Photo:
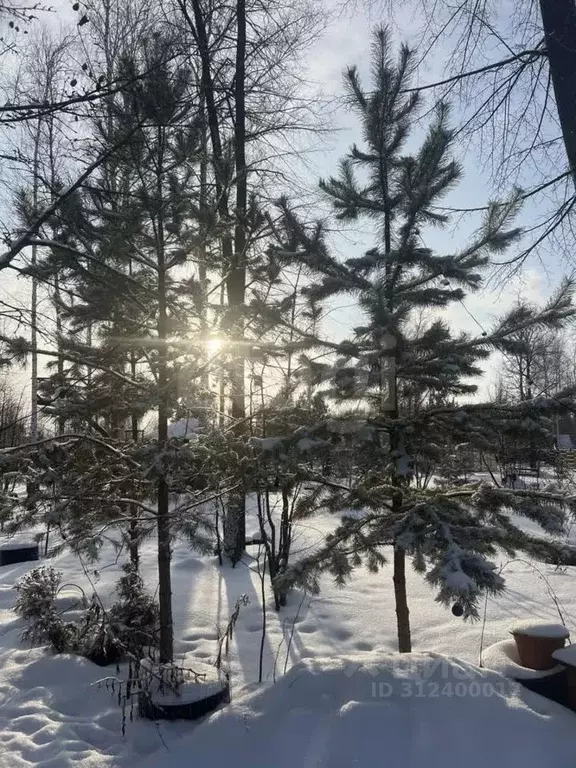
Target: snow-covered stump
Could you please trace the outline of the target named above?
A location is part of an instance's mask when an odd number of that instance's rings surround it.
[[[569,637],[569,630],[561,624],[555,624],[544,622],[523,621],[515,624],[509,629],[514,638],[522,666],[535,670],[547,670],[552,668],[555,664],[553,657],[554,652],[564,647],[566,641]]]
[[[186,679],[173,683],[172,675],[152,670],[154,675],[146,689],[139,694],[139,716],[154,720],[175,720],[179,719],[196,720],[212,712],[222,704],[230,702],[230,688],[228,679],[221,675],[215,667],[205,664],[194,663],[194,673],[198,674],[197,679]]]
[[[39,561],[39,544],[32,542],[22,542],[20,543],[9,543],[0,545],[0,567],[30,561]]]

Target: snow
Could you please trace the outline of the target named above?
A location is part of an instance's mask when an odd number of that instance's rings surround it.
[[[142,719],[127,723],[125,739],[121,733],[121,713],[114,695],[96,683],[116,668],[102,669],[81,658],[48,656],[44,650],[23,645],[20,638],[24,623],[11,611],[17,595],[12,585],[38,563],[20,563],[0,568],[0,768],[181,768],[181,744],[189,765],[225,765],[220,759],[201,760],[202,749],[232,749],[231,742],[238,738],[246,751],[252,734],[271,750],[273,741],[265,735],[264,723],[286,740],[266,765],[266,750],[253,764],[233,762],[240,768],[334,768],[380,764],[394,746],[397,758],[390,758],[390,767],[419,768],[422,750],[428,759],[426,766],[450,768],[451,741],[460,765],[520,765],[524,768],[572,768],[576,763],[576,716],[535,695],[507,686],[494,697],[441,697],[374,700],[352,676],[343,678],[331,664],[344,664],[344,669],[387,665],[397,647],[391,563],[375,575],[359,568],[346,588],[338,589],[328,574],[323,578],[321,595],[312,596],[296,591],[289,596],[288,605],[276,614],[268,594],[267,626],[262,658],[263,686],[257,686],[262,623],[261,588],[255,561],[248,554],[238,567],[219,566],[216,557],[198,556],[181,541],[174,542],[172,577],[175,636],[178,658],[194,666],[215,661],[218,640],[239,597],[247,595],[250,603],[241,609],[226,664],[230,671],[232,705],[199,726],[186,721],[157,724]],[[511,624],[527,618],[547,623],[565,623],[574,636],[576,611],[575,569],[503,558],[497,565],[507,584],[507,591],[481,605],[481,622],[465,622],[434,601],[435,593],[420,575],[408,568],[407,579],[414,651],[446,655],[465,670],[472,669],[480,681],[506,680],[476,666],[482,659],[487,668],[490,645],[509,638]],[[112,546],[105,546],[100,561],[91,567],[66,551],[45,562],[63,571],[66,587],[60,594],[61,608],[77,605],[83,588],[89,598],[94,587],[105,602],[110,601],[122,562]],[[293,537],[294,558],[308,554],[333,528],[336,519],[324,514],[297,521]],[[157,590],[157,566],[153,537],[142,543],[141,571],[152,593]],[[311,677],[309,685],[328,695],[328,701],[310,690],[310,709],[286,690],[300,691],[295,670]],[[352,745],[356,726],[367,747],[358,746],[357,764],[346,750],[346,738]],[[295,752],[309,737],[315,746],[303,757]],[[245,712],[250,726],[249,736],[236,734],[246,730],[239,712]],[[248,517],[248,536],[258,531],[256,520]],[[515,737],[520,745],[518,761],[510,750]],[[262,730],[252,717],[254,711],[264,718]],[[261,709],[269,706],[275,713],[268,720]],[[389,673],[372,681],[390,683]],[[408,735],[415,740],[414,752],[409,752]],[[501,743],[502,759],[496,757],[496,744]]]
[[[200,427],[200,423],[198,419],[193,417],[190,417],[182,419],[168,425],[168,437],[196,437]]]
[[[34,548],[38,546],[37,542],[26,541],[24,542],[16,542],[4,543],[0,545],[0,551],[11,551],[29,548]]]
[[[264,437],[266,438],[250,437],[249,443],[254,446],[265,452],[275,451],[282,443],[281,439],[274,437]]]
[[[528,620],[524,621],[516,621],[510,628],[511,634],[519,634],[533,637],[563,639],[568,638],[570,634],[568,629],[564,625],[556,623],[548,623],[544,621],[536,622]]]
[[[215,714],[184,739],[184,743],[160,759],[156,756],[141,764],[140,768],[187,768],[191,765],[233,765],[240,768],[372,768],[377,765],[407,768],[484,768],[488,765],[567,768],[576,760],[576,716],[559,706],[523,689],[497,674],[454,659],[431,654],[414,654],[407,657],[386,654],[379,656],[357,656],[350,659],[320,659],[298,662],[284,678],[255,692],[242,693],[230,707]]]
[[[572,644],[553,652],[552,657],[563,665],[572,667],[576,667],[576,644]]]
[[[494,644],[485,650],[482,657],[482,663],[485,668],[498,672],[506,677],[512,678],[518,680],[525,680],[538,679],[558,673],[562,668],[559,664],[547,670],[536,670],[530,669],[521,665],[516,646],[514,640],[507,639]]]
[[[109,693],[92,687],[103,671],[86,660],[70,656],[49,657],[40,649],[12,648],[9,653],[4,647],[2,657],[2,679],[0,685],[0,695],[2,703],[0,718],[0,767],[5,768],[21,768],[38,765],[48,768],[66,768],[75,764],[86,768],[114,765],[114,758],[123,752],[122,741],[115,736],[121,724],[119,708]],[[3,642],[7,638],[3,628]]]
[[[306,453],[324,444],[323,441],[313,439],[309,438],[301,438],[297,444],[297,450],[302,453]]]

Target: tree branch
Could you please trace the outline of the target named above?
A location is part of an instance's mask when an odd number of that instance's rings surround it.
[[[21,250],[28,245],[31,238],[36,235],[39,229],[56,211],[60,206],[80,188],[85,180],[101,165],[128,142],[137,131],[141,129],[143,123],[139,123],[118,142],[92,162],[76,180],[65,190],[39,215],[35,222],[13,243],[7,251],[0,255],[0,270],[8,267]]]
[[[511,57],[486,65],[482,67],[452,76],[443,80],[417,87],[402,89],[402,93],[418,92],[431,89],[451,83],[505,66],[520,60],[524,64],[531,63],[541,56],[546,56],[545,49],[536,49],[523,51]],[[529,58],[525,59],[526,55]]]

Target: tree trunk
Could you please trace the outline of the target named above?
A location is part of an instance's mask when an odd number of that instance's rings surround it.
[[[217,423],[220,430],[224,430],[226,426],[226,370],[222,360],[218,370],[218,418]],[[222,282],[219,300],[221,310],[223,313],[226,300],[226,287],[224,282]]]
[[[237,27],[235,85],[235,127],[236,217],[233,262],[227,281],[228,308],[230,315],[230,334],[233,340],[239,342],[236,346],[231,366],[231,414],[234,427],[237,433],[241,434],[246,428],[245,381],[245,350],[243,345],[244,335],[242,310],[245,302],[246,271],[245,267],[247,188],[247,172],[245,152],[246,136],[245,90],[246,18],[245,0],[237,0]],[[242,490],[229,496],[226,525],[225,551],[234,564],[241,559],[245,546],[245,495]]]
[[[209,356],[209,349],[208,345],[210,320],[208,309],[209,299],[207,291],[207,269],[208,259],[206,243],[209,232],[201,231],[201,241],[198,248],[199,254],[198,273],[202,294],[202,305],[200,318],[201,328],[201,338],[204,344],[203,353],[207,362]],[[208,218],[208,172],[209,158],[207,128],[205,98],[204,92],[201,90],[199,109],[201,117],[201,151],[199,181],[199,206],[201,219]],[[206,392],[210,392],[210,372],[207,365],[201,379]]]
[[[398,647],[400,653],[411,652],[411,644],[409,614],[406,585],[405,566],[405,550],[395,545],[394,550],[393,577],[397,623]],[[399,413],[397,390],[397,378],[398,348],[397,339],[394,335],[391,341],[393,351],[384,350],[381,358],[381,408],[386,409],[388,416],[392,421],[398,419]],[[392,455],[394,468],[391,483],[396,489],[392,498],[392,512],[395,519],[400,512],[402,505],[402,479],[397,471],[398,455],[401,444],[396,426],[390,433],[390,451]],[[389,195],[388,168],[384,163],[381,172],[382,189],[386,204],[384,227],[384,238],[385,254],[390,254],[392,250],[392,215],[388,205]],[[386,288],[386,300],[388,309],[392,314],[394,307],[394,275],[387,261],[385,266]],[[384,364],[388,370],[382,370]]]
[[[58,352],[61,353],[58,357],[57,362],[57,368],[59,381],[60,385],[64,380],[64,362],[62,346],[63,324],[62,318],[61,299],[60,289],[58,275],[56,274],[54,278],[54,290],[55,308],[56,324],[57,344]],[[64,415],[59,415],[57,419],[57,432],[59,435],[64,434],[66,427],[66,419]]]
[[[236,491],[229,494],[226,511],[224,525],[224,531],[223,548],[226,555],[230,560],[233,566],[241,560],[245,547],[246,530],[245,525],[245,494],[241,491]]]
[[[576,7],[575,0],[540,0],[540,7],[544,31],[551,78],[564,142],[575,185],[576,185],[576,24]]]
[[[158,546],[159,609],[160,617],[160,641],[159,645],[160,663],[170,663],[173,658],[173,628],[172,605],[171,576],[171,561],[168,486],[164,480],[160,480],[158,484],[158,517],[157,524]]]
[[[397,621],[398,649],[400,653],[407,653],[411,652],[411,640],[409,614],[409,610],[407,600],[405,565],[406,558],[405,552],[401,547],[394,546],[394,569],[393,578]]]
[[[37,350],[38,346],[37,341],[37,281],[35,277],[32,277],[31,302],[31,389],[30,393],[31,398],[30,439],[34,442],[38,439],[38,355]],[[31,261],[33,268],[37,263],[37,245],[32,246],[32,257]]]
[[[159,396],[158,415],[158,440],[160,451],[166,445],[168,438],[168,359],[166,342],[168,335],[167,300],[166,289],[166,270],[164,245],[163,183],[162,185],[164,130],[158,127],[159,152],[157,182],[158,219],[157,226],[158,301],[158,392]],[[157,513],[159,599],[160,625],[160,663],[170,663],[173,659],[173,631],[171,573],[171,554],[169,504],[169,489],[163,475],[158,482],[157,495],[158,506]]]
[[[38,283],[35,276],[33,276],[31,290],[31,388],[30,392],[31,400],[30,436],[32,441],[38,440],[38,363],[37,306],[38,301],[37,296]],[[34,141],[33,172],[33,202],[34,216],[37,217],[39,198],[39,154],[41,134],[41,122],[39,118]],[[32,245],[31,263],[34,268],[37,264],[37,245]]]
[[[288,567],[291,545],[291,508],[289,491],[282,489],[282,508],[277,560],[278,560],[278,572],[282,574],[285,573]],[[280,589],[274,584],[274,589],[280,606],[283,607],[287,604],[287,593],[284,588]]]
[[[234,243],[231,236],[224,234],[221,240],[223,263],[231,268],[226,284],[230,313],[229,332],[232,337],[235,330],[235,314],[244,303],[245,285],[245,269],[237,260],[240,253],[243,261],[245,240],[246,178],[245,149],[245,109],[244,98],[245,76],[246,20],[244,0],[237,0],[237,34],[235,83],[234,90],[236,111],[235,120],[235,157],[237,184],[237,224],[235,230]],[[201,64],[202,97],[205,103],[208,126],[212,147],[219,218],[224,222],[229,220],[229,202],[226,175],[225,160],[222,148],[218,110],[216,106],[210,48],[205,18],[200,0],[191,0],[193,15],[192,19],[183,0],[179,0],[179,5],[196,41]],[[224,524],[224,550],[235,564],[242,555],[245,544],[245,496],[236,492],[230,496]],[[244,375],[244,358],[239,356],[231,370],[232,396],[232,418],[239,424],[243,425],[245,416]]]
[[[128,547],[129,551],[130,563],[134,570],[138,571],[140,562],[139,553],[139,542],[138,519],[132,508],[130,516],[129,529],[129,542]]]
[[[139,568],[139,541],[138,508],[134,505],[130,507],[129,537],[128,546],[131,565],[137,572]],[[137,413],[132,411],[131,418],[131,434],[133,442],[138,442],[138,430],[139,426]],[[136,355],[134,349],[131,349],[129,354],[131,379],[135,380],[137,371]],[[132,259],[129,259],[128,270],[129,276],[132,277],[133,272]]]
[[[130,508],[129,537],[128,547],[131,565],[137,572],[139,568],[139,539],[138,508],[133,504]],[[138,417],[134,412],[131,416],[132,440],[138,442]],[[131,370],[132,376],[134,379],[136,367],[133,350],[130,354],[131,360]]]

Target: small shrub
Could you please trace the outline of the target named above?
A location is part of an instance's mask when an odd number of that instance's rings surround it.
[[[139,660],[145,657],[157,644],[159,614],[158,607],[152,596],[147,593],[142,580],[137,570],[130,562],[123,566],[124,575],[119,579],[117,587],[117,599],[107,611],[103,610],[98,600],[94,598],[83,619],[78,634],[78,653],[102,666],[120,661],[127,656],[132,659]]]
[[[77,625],[77,635],[75,652],[100,666],[104,666],[121,661],[124,655],[124,650],[121,643],[115,634],[110,622],[109,617],[102,608],[96,596],[93,596],[92,600],[82,618]]]
[[[62,573],[51,567],[39,567],[33,569],[18,581],[15,586],[18,593],[18,597],[14,607],[15,612],[27,621],[28,625],[22,634],[23,640],[37,644],[50,643],[57,652],[67,652],[73,643],[74,631],[74,625],[63,621],[56,608],[56,599],[61,585]]]
[[[147,648],[156,647],[158,640],[159,614],[158,606],[154,598],[146,591],[142,578],[130,562],[123,566],[124,575],[119,579],[117,587],[118,599],[111,607],[108,613],[109,622],[113,633],[125,650],[138,658],[143,658]]]
[[[43,613],[48,612],[55,608],[55,601],[62,581],[62,573],[51,567],[38,567],[33,569],[20,579],[14,586],[18,593],[18,598],[14,607],[15,612],[23,618],[29,620],[38,619]]]
[[[135,568],[129,563],[123,567],[124,573],[118,582],[117,591],[118,598],[108,611],[104,610],[97,596],[93,595],[81,618],[74,622],[65,622],[57,611],[56,598],[62,586],[62,573],[51,567],[40,567],[33,569],[14,586],[19,593],[14,609],[16,613],[29,623],[22,636],[23,640],[36,644],[50,644],[55,653],[76,653],[102,666],[118,662],[127,656],[138,660],[144,658],[147,651],[154,648],[157,644],[159,613],[157,605],[152,596],[146,592],[143,581]]]

